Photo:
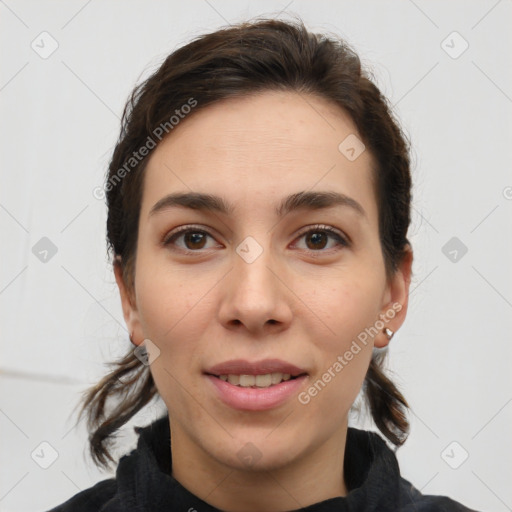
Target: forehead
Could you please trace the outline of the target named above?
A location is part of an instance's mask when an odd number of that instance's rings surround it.
[[[314,96],[289,92],[266,92],[260,94],[220,101],[197,111],[180,122],[152,153],[146,169],[142,214],[147,214],[154,203],[167,193],[175,191],[215,193],[233,198],[240,197],[240,208],[251,199],[266,199],[275,203],[281,197],[300,190],[331,189],[349,196],[362,203],[369,214],[376,214],[371,173],[373,161],[369,151],[363,151],[355,160],[351,160],[338,148],[343,141],[359,136],[354,124],[346,112],[335,104]]]

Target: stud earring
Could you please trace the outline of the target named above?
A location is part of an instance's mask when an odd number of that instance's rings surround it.
[[[133,340],[133,330],[129,335],[130,343],[131,341],[132,345],[136,346],[136,345]]]
[[[389,340],[391,340],[394,335],[394,332],[388,328],[384,328],[383,331]]]

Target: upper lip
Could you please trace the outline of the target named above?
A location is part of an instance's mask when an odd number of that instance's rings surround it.
[[[295,376],[306,374],[306,370],[298,367],[288,362],[278,359],[268,359],[252,362],[241,359],[236,359],[223,362],[215,365],[207,369],[205,373],[218,376],[231,374],[236,375],[260,375],[272,373],[279,373],[288,374]]]

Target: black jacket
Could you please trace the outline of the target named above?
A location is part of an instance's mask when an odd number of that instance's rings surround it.
[[[164,416],[147,427],[135,427],[135,431],[139,436],[137,447],[119,460],[115,478],[104,480],[74,496],[48,512],[150,512],[177,511],[218,512],[218,510],[192,494],[171,476],[170,428],[168,416]],[[450,512],[475,512],[446,497],[434,496],[424,496],[407,481],[400,476],[398,463],[394,453],[378,435],[371,432],[348,428],[344,465],[347,487],[350,493],[345,497],[332,498],[299,510],[310,512],[344,511],[377,512],[425,512],[429,511]]]

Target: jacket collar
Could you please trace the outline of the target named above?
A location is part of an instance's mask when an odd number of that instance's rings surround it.
[[[219,512],[214,508],[191,493],[171,476],[172,461],[171,457],[169,417],[166,415],[146,427],[135,427],[135,431],[139,436],[137,448],[120,459],[116,475],[118,486],[116,500],[119,505],[115,510],[144,510],[148,511],[196,509],[201,512]],[[348,496],[332,498],[298,510],[310,512],[345,511],[357,510],[364,512],[396,510],[396,505],[400,500],[400,476],[398,462],[393,452],[378,434],[348,427],[344,466],[346,483],[349,490]]]

